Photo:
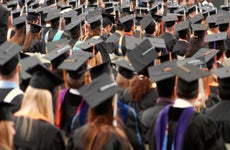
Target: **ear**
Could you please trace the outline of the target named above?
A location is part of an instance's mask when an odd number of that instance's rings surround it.
[[[17,72],[20,73],[21,71],[21,65],[19,63],[16,68]]]

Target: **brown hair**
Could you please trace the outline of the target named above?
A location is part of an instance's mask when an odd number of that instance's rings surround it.
[[[0,141],[0,148],[3,148],[5,150],[12,150],[13,142],[13,141],[10,136],[10,132],[9,125],[10,121],[0,121],[0,138],[1,136]]]
[[[23,47],[23,51],[29,51],[30,43],[31,45],[32,40],[40,40],[40,33],[33,33],[30,31],[26,34],[25,41]]]
[[[98,115],[90,108],[88,112],[88,123],[90,127],[89,129],[85,131],[86,133],[86,139],[85,143],[86,147],[86,150],[90,150],[95,148],[93,147],[97,147],[98,150],[103,150],[103,147],[110,138],[112,135],[116,135],[119,139],[120,138],[124,145],[125,149],[132,149],[129,142],[127,137],[122,129],[122,123],[118,116],[117,118],[116,118],[118,122],[118,127],[115,127],[112,125],[113,121],[113,108],[112,104],[111,104],[108,109],[108,111],[107,113]]]
[[[15,34],[14,35],[10,40],[10,42],[12,42],[19,45],[23,45],[26,34],[26,26],[23,26],[23,27],[17,30],[15,30]]]
[[[139,76],[136,75],[131,81],[130,84],[130,88],[129,92],[131,97],[134,101],[141,101],[142,98],[150,91],[151,87],[151,82],[149,78],[141,75]]]
[[[130,85],[130,80],[124,77],[120,74],[118,73],[116,80],[117,83],[120,88],[125,89],[129,87]]]
[[[89,28],[89,37],[98,36],[101,34],[101,26],[97,27],[94,29]]]

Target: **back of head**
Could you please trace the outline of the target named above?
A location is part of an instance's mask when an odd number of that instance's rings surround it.
[[[219,91],[219,95],[221,99],[225,99],[230,100],[230,91],[229,93],[230,89],[229,81],[230,83],[230,78],[225,78],[227,79],[221,79],[217,80],[219,81],[219,88],[218,86]]]
[[[197,97],[198,95],[198,80],[193,81],[191,82],[187,82],[179,78],[178,77],[178,81],[176,90],[177,96],[178,98],[187,99],[193,99]]]
[[[173,78],[169,78],[158,82],[156,82],[157,86],[157,90],[159,98],[160,97],[165,97],[169,98],[173,96],[175,83],[175,77],[171,77]]]
[[[156,25],[154,21],[150,21],[152,22],[147,26],[145,30],[147,34],[153,34],[154,33],[156,29],[155,30]]]

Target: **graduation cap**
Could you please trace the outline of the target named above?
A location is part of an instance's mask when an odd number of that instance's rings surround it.
[[[136,14],[145,14],[143,13],[147,14],[148,12],[148,8],[144,7],[136,7],[135,10]]]
[[[78,6],[73,10],[78,13],[78,15],[82,14],[84,9],[83,10],[83,5],[79,5],[81,6]]]
[[[195,5],[193,5],[187,8],[187,13],[189,14],[195,11],[196,11],[197,6]]]
[[[120,23],[124,24],[130,21],[133,21],[134,17],[134,15],[132,14],[128,15],[127,15],[119,19]]]
[[[203,13],[202,11],[202,14],[204,17],[205,20],[209,15],[208,11],[204,11]]]
[[[124,39],[125,44],[124,45],[127,50],[130,51],[132,50],[137,46],[143,41],[142,39],[130,36],[127,36],[127,35],[123,37]]]
[[[176,64],[179,65],[183,66],[184,65],[188,64],[196,66],[200,68],[206,68],[206,64],[205,59],[203,56],[198,56],[200,57],[193,57],[187,58],[183,60],[178,60]]]
[[[63,63],[58,66],[58,69],[67,70],[69,74],[70,77],[74,79],[78,79],[79,78],[86,72],[87,68],[87,60],[92,57],[92,54],[88,52],[80,51],[74,51],[72,55],[63,61]]]
[[[0,121],[14,121],[14,118],[12,113],[12,109],[14,105],[10,103],[2,102],[0,102],[0,115],[1,113],[0,117]]]
[[[112,7],[106,7],[103,11],[109,14],[113,13],[115,10],[114,6],[110,6]]]
[[[52,93],[55,87],[63,83],[63,79],[61,78],[57,75],[53,73],[44,66],[42,64],[38,64],[34,66],[33,67],[28,69],[27,72],[32,75],[29,85],[35,88],[41,89],[45,89],[50,91]]]
[[[76,2],[78,1],[74,0],[67,0],[67,3],[71,6],[73,7],[71,8],[75,8],[77,4]]]
[[[93,47],[94,44],[95,46],[103,42],[103,39],[99,38],[91,38],[82,43],[76,46],[85,51],[88,51],[89,49],[89,48]]]
[[[163,17],[163,19],[165,23],[166,27],[170,27],[174,25],[177,20],[177,15],[173,14],[172,15],[168,15]]]
[[[15,29],[19,29],[26,25],[26,17],[25,16],[21,16],[16,18],[13,20],[13,26],[14,26],[17,28]]]
[[[113,43],[117,44],[120,38],[120,35],[118,34],[111,34],[113,35],[109,36],[105,42],[108,43]]]
[[[221,5],[220,8],[222,10],[229,12],[230,8],[229,10],[230,6],[228,5]]]
[[[81,24],[82,20],[78,20],[74,21],[65,26],[65,30],[68,31],[69,31]]]
[[[128,56],[129,60],[135,69],[136,72],[139,73],[144,69],[150,65],[151,63],[153,64],[155,58],[157,58],[157,53],[155,49],[156,48],[152,46],[151,42],[147,39],[146,39],[143,41],[130,52],[129,52],[127,56]]]
[[[179,8],[179,5],[177,4],[171,3],[173,4],[168,5],[169,13],[175,13],[173,12]]]
[[[24,82],[28,82],[30,80],[31,76],[26,70],[28,70],[28,69],[33,67],[36,66],[36,65],[41,63],[41,62],[37,56],[30,56],[32,57],[27,57],[23,59],[20,59],[21,71],[21,77]]]
[[[222,33],[210,34],[205,36],[205,40],[204,41],[209,43],[212,42],[221,41],[226,39],[227,37],[227,32],[220,32]]]
[[[19,55],[18,57],[19,52],[23,49],[22,47],[11,42],[6,41],[5,43],[4,41],[4,43],[0,45],[0,72],[1,74],[6,76],[10,74],[15,68],[17,66],[19,59]]]
[[[117,84],[110,79],[109,75],[105,74],[103,74],[93,80],[92,82],[79,89],[79,91],[83,97],[89,105],[94,111],[95,113],[99,114],[103,114],[108,112],[108,108],[111,108],[107,105],[111,105],[111,99],[116,93],[120,91],[120,89]],[[105,103],[108,102],[110,103]],[[104,107],[99,107],[102,106]]]
[[[12,10],[16,9],[18,4],[17,0],[16,1],[14,0],[10,1],[7,3],[7,8],[11,8]]]
[[[220,25],[218,26],[223,25],[229,24],[229,16],[228,16],[224,14],[219,14],[219,17],[217,17],[216,24],[216,25]]]
[[[65,25],[67,25],[71,22],[72,18],[78,15],[79,14],[75,11],[70,11],[68,12],[64,12],[62,16],[65,20]]]
[[[153,20],[151,15],[147,15],[140,21],[140,25],[142,29],[142,30],[146,30],[145,29]]]
[[[130,62],[123,59],[124,60],[121,60],[113,62],[114,65],[115,63],[118,67],[118,72],[124,77],[128,79],[132,79],[135,74],[136,74],[135,71],[135,70]]]
[[[216,24],[216,19],[217,21],[216,15],[211,15],[213,16],[208,16],[206,19],[207,24],[208,22],[209,28],[214,28],[219,26],[217,25]]]
[[[204,17],[203,16],[201,13],[199,13],[193,17],[189,19],[192,24],[201,23]]]
[[[26,17],[29,22],[31,22],[38,19],[39,17],[39,13],[34,10],[30,10],[29,12],[28,10],[28,13]]]
[[[160,38],[149,38],[147,39],[151,42],[152,46],[154,46],[156,48],[161,48],[165,49],[166,47],[165,40]]]
[[[114,15],[107,13],[102,13],[103,21],[103,28],[105,23],[106,24],[110,22],[114,24],[115,24],[115,20]]]
[[[203,78],[204,77],[209,76],[209,72],[202,70],[195,66],[190,64],[185,64],[187,65],[177,65],[172,67],[171,70],[171,71],[181,79],[188,83],[198,80],[199,78]]]
[[[35,24],[31,24],[30,27],[30,32],[35,33],[39,33],[41,31],[42,27],[42,26]]]
[[[57,69],[56,68],[67,58],[67,53],[71,48],[71,46],[67,45],[61,45],[61,46],[48,53],[44,58],[50,60],[52,64],[53,68]]]
[[[156,15],[152,15],[152,17],[156,22],[161,23],[162,22],[163,14],[154,14]]]
[[[207,26],[203,24],[192,24],[191,27],[192,25],[192,29],[194,32],[198,31],[196,32],[202,31],[206,31],[207,30]]]
[[[113,7],[114,6],[114,2],[104,2],[105,6],[105,8]]]
[[[55,20],[60,18],[60,10],[56,9],[48,13],[46,20],[47,22],[50,21]]]
[[[35,9],[39,7],[40,6],[39,2],[35,2],[31,3],[30,7],[33,9]]]
[[[87,22],[90,24],[90,28],[93,29],[97,28],[95,27],[100,27],[102,22],[101,23],[102,17],[101,13],[103,13],[99,10],[97,9],[94,11],[89,13],[86,17]]]
[[[211,8],[208,10],[209,14],[209,15],[213,15],[217,14],[217,9],[215,8]]]
[[[57,41],[54,41],[46,43],[46,45],[48,52],[49,53],[57,48],[61,46],[67,45],[68,43],[68,39],[67,38],[63,38]]]
[[[90,75],[92,80],[93,80],[101,75],[101,74],[105,73],[110,76],[113,72],[112,71],[111,64],[110,60],[109,62],[106,62],[96,66],[90,69]]]
[[[136,14],[135,19],[135,25],[138,26],[140,25],[140,21],[143,19],[143,15],[141,14]]]
[[[152,66],[148,68],[148,73],[149,71],[150,78],[152,82],[158,82],[171,78],[176,76],[170,71],[172,67],[176,64],[176,60],[174,60],[170,61],[164,62],[156,66]]]
[[[220,50],[206,48],[202,48],[200,49],[191,57],[196,58],[204,57],[204,60],[206,63],[210,61],[219,51]]]
[[[183,32],[185,30],[189,29],[189,21],[183,21],[185,22],[181,22],[175,25],[175,32]]]
[[[14,19],[20,16],[21,12],[21,10],[19,9],[15,9],[17,10],[12,10],[11,13],[13,19]]]
[[[131,14],[130,7],[130,5],[124,5],[126,6],[121,6],[120,10],[121,8],[121,12],[123,16]]]
[[[71,5],[66,5],[59,1],[57,5],[58,10],[60,7],[61,11],[69,8],[73,8],[72,7]]]
[[[218,78],[219,87],[219,91],[221,95],[224,91],[222,89],[229,89],[230,87],[229,83],[230,75],[230,67],[228,66],[220,68],[219,68],[215,70],[212,71],[212,73],[216,74]],[[230,91],[228,90],[226,92],[228,93]]]
[[[149,9],[149,13],[150,12],[152,16],[156,14],[158,10],[158,5],[154,5],[153,7]]]

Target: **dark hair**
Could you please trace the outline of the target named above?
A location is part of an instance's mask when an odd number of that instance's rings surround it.
[[[197,97],[198,95],[198,80],[193,81],[189,83],[179,78],[178,77],[178,82],[176,90],[177,94],[178,99],[179,98],[188,99],[192,99]]]
[[[81,33],[80,28],[80,26],[79,25],[70,30],[70,37],[73,39],[78,39],[80,36],[80,31]]]
[[[206,45],[206,44],[203,39],[203,37],[201,38],[196,38],[192,37],[194,38],[190,38],[189,45],[187,49],[186,50],[185,56],[186,58],[191,57],[201,48],[205,47]]]
[[[230,91],[229,93],[230,89],[230,86],[229,85],[230,79],[228,78],[224,79],[221,79],[223,80],[218,79],[219,85],[218,90],[219,88],[219,95],[221,99],[230,99]]]
[[[190,34],[189,33],[189,29],[185,29],[185,30],[178,31],[178,34],[181,39],[186,39],[186,35]]]
[[[115,25],[115,29],[121,31],[125,30],[124,29],[124,25],[120,23],[118,23]]]
[[[224,40],[219,41],[213,42],[208,43],[208,45],[210,49],[216,49],[220,51],[217,53],[217,60],[221,59],[220,58],[226,50],[227,48],[227,46]]]
[[[60,18],[56,18],[56,19],[51,20],[51,28],[58,29],[59,27]]]
[[[133,26],[134,26],[134,22],[135,21],[131,20],[124,23],[124,31],[126,32],[130,32]]]
[[[219,26],[219,30],[220,32],[224,32],[227,31],[228,27],[229,27],[229,23],[225,24],[220,24]]]
[[[145,30],[146,34],[152,34],[156,31],[155,30],[156,25],[154,21],[150,21],[152,22],[147,26]]]
[[[175,83],[175,77],[174,77],[160,81],[156,83],[157,85],[157,90],[159,97],[167,97],[169,98],[173,95]]]

